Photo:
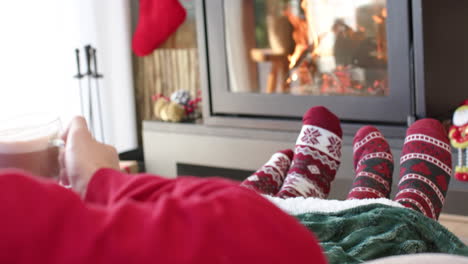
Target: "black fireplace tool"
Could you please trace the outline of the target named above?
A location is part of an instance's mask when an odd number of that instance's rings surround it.
[[[97,64],[97,50],[90,45],[86,45],[84,48],[87,69],[84,74],[81,73],[80,56],[80,49],[75,49],[76,60],[78,73],[74,76],[78,81],[78,86],[80,94],[81,113],[88,121],[91,133],[96,137],[96,121],[100,131],[100,141],[105,143],[105,136],[104,132],[101,102],[101,94],[99,80],[103,78],[103,75],[98,72]],[[87,86],[83,87],[82,78],[87,78]],[[88,96],[85,98],[85,93]]]

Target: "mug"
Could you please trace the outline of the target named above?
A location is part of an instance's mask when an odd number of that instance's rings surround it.
[[[32,114],[12,118],[8,120],[0,121],[0,168],[14,168],[24,170],[36,176],[54,179],[62,183],[62,185],[67,185],[65,181],[59,180],[60,169],[59,158],[60,152],[64,145],[64,141],[60,139],[61,125],[60,119],[56,116],[48,114]]]

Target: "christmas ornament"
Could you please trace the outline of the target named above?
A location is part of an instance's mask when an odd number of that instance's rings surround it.
[[[197,114],[199,106],[201,100],[200,93],[195,99],[191,99],[190,93],[184,90],[179,90],[173,93],[172,93],[170,98],[166,97],[162,95],[153,95],[152,97],[153,103],[154,101],[153,112],[154,116],[159,120],[173,122],[178,122],[194,120],[199,117]]]
[[[175,102],[182,105],[187,105],[188,103],[191,99],[190,93],[188,91],[184,90],[180,90],[173,92],[170,97],[171,101]]]
[[[453,147],[458,149],[458,163],[455,169],[455,178],[461,181],[468,181],[468,100],[466,100],[455,110],[452,122],[453,124],[449,131],[450,141]],[[463,161],[463,152],[465,152],[465,161]]]

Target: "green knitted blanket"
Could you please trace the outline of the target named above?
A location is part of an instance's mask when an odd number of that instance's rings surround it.
[[[328,258],[330,264],[356,263],[388,256],[428,252],[435,253],[444,253],[468,256],[468,248],[454,235],[437,222],[413,210],[388,206],[380,204],[370,204],[332,213],[304,213],[296,216],[304,225],[316,235]]]

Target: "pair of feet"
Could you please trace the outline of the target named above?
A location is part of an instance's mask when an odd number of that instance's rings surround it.
[[[274,154],[266,164],[241,184],[260,193],[284,198],[291,197],[311,197],[326,198],[330,190],[330,185],[334,178],[340,163],[342,134],[339,119],[324,107],[313,107],[306,112],[303,119],[303,127],[299,136],[294,150],[285,150]],[[439,122],[433,119],[423,119],[414,123],[407,131],[400,161],[400,175],[397,193],[394,200],[406,207],[414,209],[433,219],[437,219],[443,206],[452,170],[451,157],[451,150],[447,136],[443,127]],[[367,126],[360,129],[355,135],[353,149],[355,176],[351,189],[347,199],[389,198],[392,184],[393,164],[393,157],[388,144],[381,132],[373,126]]]
[[[260,193],[276,196],[284,198],[291,197],[311,197],[326,198],[330,190],[330,184],[333,180],[340,164],[342,139],[342,132],[339,119],[327,109],[323,107],[313,107],[306,112],[303,118],[303,124],[301,132],[297,139],[294,151],[290,150],[285,150],[275,153],[266,164],[251,176],[246,179],[241,185],[255,190]]]

